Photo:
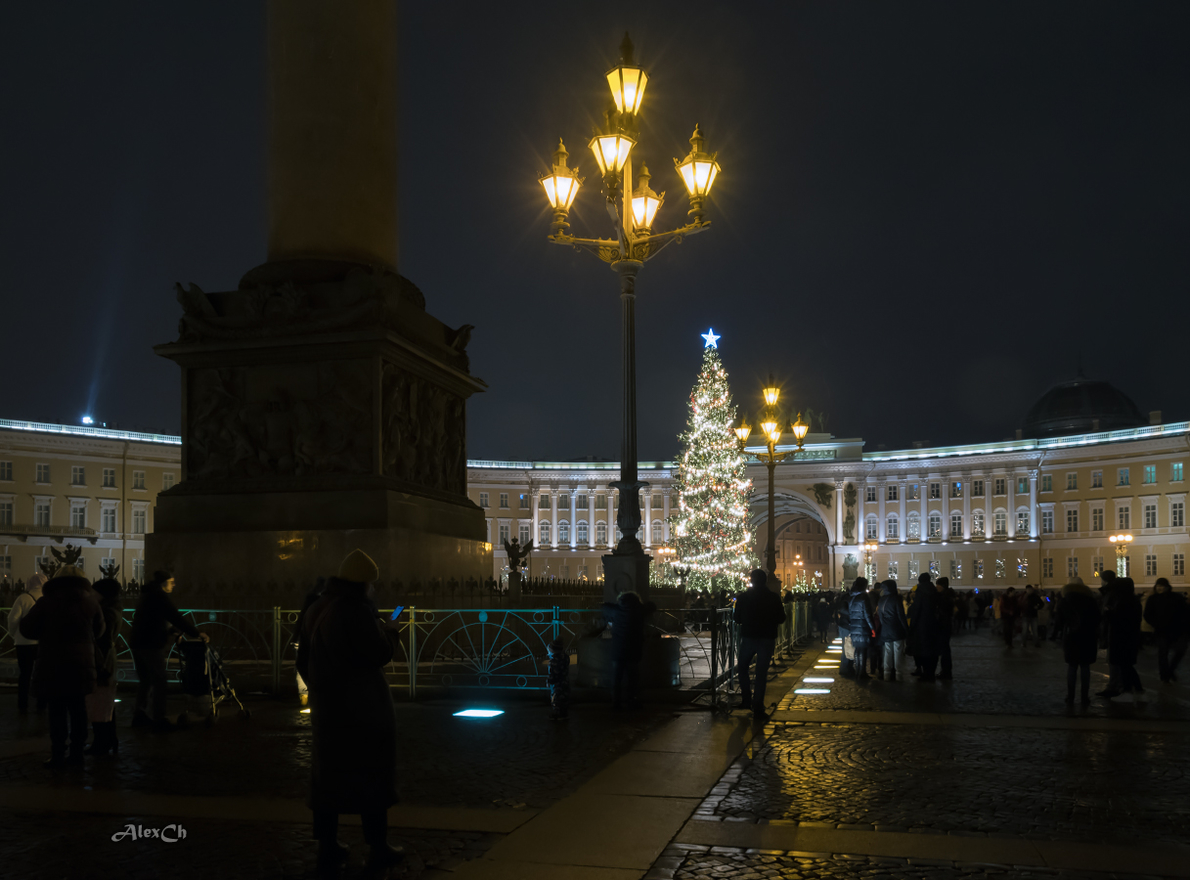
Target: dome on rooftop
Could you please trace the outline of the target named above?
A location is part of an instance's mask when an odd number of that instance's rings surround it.
[[[1026,417],[1022,433],[1026,438],[1036,438],[1122,429],[1145,425],[1147,421],[1130,398],[1107,382],[1080,378],[1056,385],[1044,394],[1029,411]]]

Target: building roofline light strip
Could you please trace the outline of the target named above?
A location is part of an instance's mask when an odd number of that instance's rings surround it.
[[[180,436],[124,431],[91,426],[76,426],[37,422],[0,419],[0,429],[18,430],[36,433],[45,433],[91,437],[98,439],[123,440],[171,445],[181,445],[182,441]]]

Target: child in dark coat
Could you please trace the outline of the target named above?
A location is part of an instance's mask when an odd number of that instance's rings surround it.
[[[560,640],[548,644],[548,658],[547,683],[549,687],[552,711],[551,720],[565,720],[568,716],[570,700],[569,666],[571,661]]]

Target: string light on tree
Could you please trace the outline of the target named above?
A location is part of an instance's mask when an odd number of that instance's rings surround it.
[[[737,413],[731,398],[728,377],[718,354],[717,342],[720,337],[711,330],[702,336],[705,342],[701,372],[691,394],[688,429],[680,438],[682,452],[677,480],[678,504],[672,523],[679,564],[690,569],[689,586],[698,589],[742,589],[747,585],[749,572],[756,564],[748,522],[751,481],[746,475],[746,461],[731,429]]]

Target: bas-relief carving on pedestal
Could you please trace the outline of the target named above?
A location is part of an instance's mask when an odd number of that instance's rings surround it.
[[[849,588],[858,575],[858,559],[854,555],[849,553],[845,557],[843,563],[843,569],[844,585]]]
[[[367,364],[363,359],[249,368],[239,367],[195,369],[190,374],[187,459],[187,479],[222,480],[336,474],[367,474],[370,470],[371,414]]]
[[[465,431],[465,412],[463,399],[391,363],[385,363],[382,377],[383,447],[383,474],[405,482],[457,494],[466,494]]]

